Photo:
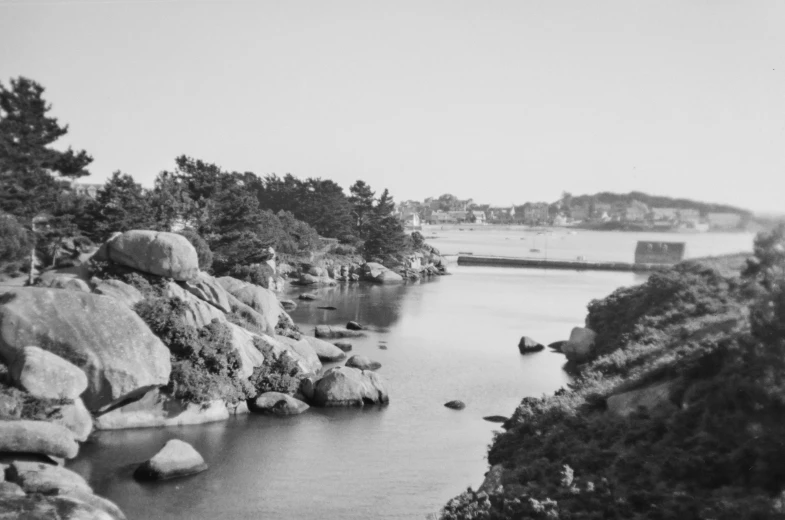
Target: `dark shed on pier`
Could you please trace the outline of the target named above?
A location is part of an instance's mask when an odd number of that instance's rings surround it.
[[[684,242],[638,241],[635,254],[635,264],[675,264],[683,260],[685,254],[686,246]]]

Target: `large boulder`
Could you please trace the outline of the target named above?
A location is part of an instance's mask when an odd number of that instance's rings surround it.
[[[176,297],[182,300],[186,305],[185,313],[183,317],[186,324],[199,329],[210,323],[215,319],[222,323],[227,323],[226,315],[219,309],[201,300],[179,285],[171,282],[166,285],[165,295],[168,297]]]
[[[56,410],[59,417],[52,420],[53,423],[61,425],[69,429],[77,441],[82,442],[86,441],[93,429],[93,421],[92,416],[83,403],[81,399],[77,399],[70,403],[59,406]]]
[[[8,481],[18,484],[27,493],[58,494],[74,490],[92,493],[92,489],[80,475],[63,467],[38,462],[14,461],[6,472]]]
[[[581,327],[574,327],[571,332],[570,339],[565,342],[561,347],[561,351],[565,354],[568,360],[580,362],[588,358],[592,351],[596,337],[596,333],[590,329]]]
[[[359,355],[353,355],[346,361],[345,366],[362,370],[376,370],[382,367],[381,363],[372,360],[365,356]]]
[[[222,399],[199,404],[185,403],[166,394],[157,389],[153,389],[137,400],[112,410],[95,418],[95,429],[100,430],[108,430],[153,427],[168,427],[200,424],[226,420],[232,415],[233,411]]]
[[[302,338],[309,343],[317,355],[320,361],[327,362],[335,362],[343,359],[347,356],[342,349],[333,344],[317,338],[303,335]]]
[[[348,338],[361,337],[365,336],[365,333],[361,331],[350,330],[339,326],[319,325],[315,327],[315,337],[325,339],[333,339]]]
[[[72,493],[65,495],[54,495],[32,494],[24,496],[3,497],[0,501],[0,519],[49,520],[125,520],[125,516],[112,504],[116,512],[109,512],[106,507],[102,507],[86,501]],[[101,497],[84,493],[83,496],[89,496],[97,500]],[[110,501],[103,500],[106,504]]]
[[[629,391],[613,395],[607,398],[606,402],[609,412],[625,418],[640,408],[646,409],[647,411],[658,413],[676,410],[676,405],[672,403],[671,399],[676,385],[676,381],[667,381],[643,388]]]
[[[372,262],[369,262],[362,265],[360,272],[360,279],[366,281],[383,284],[398,283],[403,282],[403,277],[385,267],[381,264]]]
[[[217,279],[218,283],[230,294],[262,316],[268,333],[273,333],[283,309],[274,292],[268,289],[230,277],[222,277]]]
[[[0,452],[21,453],[33,453],[62,458],[74,458],[78,453],[79,447],[71,431],[64,426],[50,422],[29,420],[14,420],[10,421],[0,420]]]
[[[72,400],[76,399],[87,389],[88,383],[85,373],[78,367],[57,355],[35,346],[27,346],[21,349],[15,360],[11,363],[9,372],[12,380],[15,384],[35,397],[46,399],[63,399]]]
[[[322,378],[314,384],[312,402],[319,406],[360,406],[378,404],[385,404],[389,402],[388,392],[382,379],[379,375],[373,372],[343,366],[333,368],[327,371]]]
[[[23,354],[25,346],[36,345],[69,361],[84,371],[87,377],[88,387],[82,396],[86,406],[92,410],[101,409],[143,392],[152,387],[168,384],[171,367],[169,350],[136,313],[109,297],[77,292],[27,287],[11,289],[0,295],[0,357],[12,366]]]
[[[205,471],[208,467],[201,455],[189,444],[176,438],[168,441],[158,453],[137,468],[134,473],[134,477],[139,480],[161,480],[186,476]]]
[[[225,313],[230,313],[232,310],[229,299],[229,295],[216,279],[208,274],[200,271],[195,278],[184,282],[180,282],[181,287],[200,299],[210,304]]]
[[[322,365],[316,352],[309,342],[303,338],[299,340],[279,335],[274,338],[288,347],[287,348],[297,354],[305,363],[308,372],[317,373],[322,369]]]
[[[128,307],[133,308],[135,304],[144,299],[144,297],[140,291],[134,287],[119,280],[112,279],[104,280],[100,280],[94,277],[94,293],[110,297],[122,303]]]
[[[264,355],[254,346],[254,340],[257,336],[239,326],[232,323],[225,324],[230,328],[232,336],[232,346],[239,355],[241,363],[241,367],[239,377],[245,379],[249,378],[253,374],[254,368],[261,366],[264,361]]]
[[[198,259],[196,250],[184,236],[174,233],[145,230],[133,230],[116,235],[105,242],[96,254],[97,258],[104,259],[147,273],[180,281],[185,281],[193,278],[199,273]]]
[[[273,415],[296,415],[305,412],[309,407],[307,404],[289,395],[278,392],[265,392],[252,401],[249,407],[252,412],[272,414]]]

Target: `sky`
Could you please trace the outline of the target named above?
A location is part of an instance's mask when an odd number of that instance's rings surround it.
[[[398,201],[448,194],[498,205],[558,199],[562,192],[637,191],[738,205],[759,212],[785,212],[785,2],[778,0],[509,0],[350,1],[300,0],[0,0],[0,83],[22,75],[42,83],[53,113],[70,131],[57,145],[87,150],[95,159],[85,182],[101,182],[118,169],[150,187],[159,171],[174,169],[174,158],[183,154],[217,164],[227,170],[333,179],[346,189],[360,178],[380,192],[387,187]]]

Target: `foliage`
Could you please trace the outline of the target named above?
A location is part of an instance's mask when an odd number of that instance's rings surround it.
[[[618,290],[606,299],[590,303],[587,325],[597,331],[597,352],[580,370],[572,384],[549,397],[525,398],[506,427],[508,431],[497,436],[489,451],[489,463],[505,465],[503,491],[489,495],[470,491],[449,502],[442,512],[442,519],[570,518],[625,519],[695,518],[742,519],[785,517],[782,501],[777,497],[785,485],[785,448],[780,440],[785,434],[785,319],[785,257],[779,255],[784,236],[777,233],[756,239],[756,260],[744,278],[730,277],[693,263],[653,276],[639,287]],[[662,380],[673,382],[672,407],[668,413],[640,410],[625,418],[606,411],[606,397]]]
[[[608,192],[602,192],[591,195],[574,196],[566,192],[562,195],[568,197],[567,202],[571,205],[587,205],[592,208],[595,203],[613,204],[622,203],[628,204],[636,200],[643,203],[649,207],[666,207],[680,209],[691,209],[698,210],[702,215],[711,212],[728,212],[737,213],[747,217],[751,216],[750,212],[730,205],[700,202],[688,199],[651,195],[635,191],[625,194],[620,194]]]
[[[95,241],[102,242],[106,240],[115,232],[123,232],[136,229],[152,229],[156,228],[149,199],[143,187],[130,176],[119,171],[115,171],[102,188],[98,190],[96,197],[88,202],[85,213],[77,217],[78,226],[84,233]]]
[[[187,228],[180,231],[178,233],[186,238],[194,247],[197,253],[198,263],[200,270],[208,272],[211,269],[213,261],[213,255],[208,244],[195,230]]]
[[[371,226],[374,206],[374,191],[363,180],[357,180],[350,188],[351,195],[348,199],[352,207],[352,214],[355,219],[355,231],[357,235],[362,238],[367,238]]]
[[[67,133],[69,127],[60,125],[57,119],[48,115],[51,107],[43,98],[44,88],[34,81],[23,77],[11,80],[8,88],[0,82],[0,183],[4,188],[0,194],[0,209],[23,219],[25,225],[37,214],[51,210],[60,192],[70,189],[67,179],[75,179],[88,174],[85,169],[93,159],[83,151],[75,152],[70,148],[64,152],[51,148],[52,144]]]
[[[19,223],[16,218],[11,215],[0,212],[0,271],[9,274],[15,274],[21,269],[25,261],[29,259],[34,243],[33,234]]]
[[[231,403],[246,399],[251,391],[248,382],[239,378],[241,363],[240,357],[232,345],[232,334],[228,326],[216,320],[198,330],[184,322],[183,316],[188,306],[178,298],[151,297],[137,303],[135,309],[137,313],[170,350],[172,359],[172,368],[169,385],[165,388],[171,395],[186,402],[201,403],[217,399],[223,399]]]
[[[257,349],[261,351],[264,357],[264,363],[255,369],[250,381],[258,394],[274,391],[292,395],[298,390],[300,384],[302,372],[294,359],[285,351],[277,355],[272,348],[259,338],[255,338],[254,343]]]
[[[275,271],[267,263],[259,263],[261,264],[256,264],[241,266],[236,266],[230,271],[229,275],[240,280],[248,282],[265,288],[269,288],[269,278],[275,275]]]
[[[402,222],[393,214],[394,208],[394,202],[386,188],[373,210],[367,238],[363,246],[363,253],[368,259],[381,258],[400,253],[404,246],[404,231]]]
[[[423,235],[418,231],[414,231],[411,235],[412,247],[418,250],[422,248],[425,244],[425,240]]]

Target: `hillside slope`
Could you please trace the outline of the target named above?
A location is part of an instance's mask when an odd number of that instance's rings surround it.
[[[669,271],[655,274],[643,285],[618,290],[605,299],[590,302],[587,326],[598,333],[590,359],[578,367],[575,383],[549,397],[525,398],[488,450],[491,469],[479,491],[470,490],[451,500],[440,513],[443,519],[504,519],[537,518],[586,519],[720,519],[785,518],[785,263],[785,227],[757,238],[755,255],[741,274],[727,275],[701,263],[682,264]]]

